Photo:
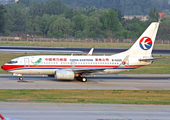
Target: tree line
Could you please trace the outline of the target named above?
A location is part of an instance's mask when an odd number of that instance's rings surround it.
[[[148,15],[149,8],[156,7],[160,13],[162,10],[169,9],[170,7],[169,3],[170,4],[169,0],[61,0],[61,2],[66,4],[72,7],[73,8],[78,10],[78,9],[87,7],[87,6],[91,5],[98,9],[105,8],[105,9],[114,8],[122,10],[125,15]],[[22,0],[20,1],[24,1],[26,5],[29,5],[29,1],[48,1],[46,0],[30,0],[26,1]],[[50,1],[54,1],[52,0],[47,0]]]
[[[84,8],[81,8],[77,10],[63,3],[59,0],[38,1],[26,0],[21,0],[18,2],[5,5],[0,5],[0,32],[4,35],[8,35],[15,32],[19,33],[34,34],[51,37],[112,37],[131,38],[135,38],[139,36],[146,28],[150,23],[154,21],[158,21],[159,17],[157,8],[150,8],[148,12],[150,19],[146,21],[142,21],[137,18],[130,20],[124,20],[123,16],[125,16],[121,10],[115,8],[107,9],[102,8],[98,10],[95,6],[90,5]],[[167,19],[161,21],[163,22],[170,19]],[[160,37],[164,38],[163,37],[160,33]]]

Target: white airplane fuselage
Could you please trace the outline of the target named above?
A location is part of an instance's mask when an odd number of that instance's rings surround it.
[[[153,61],[148,62],[138,61],[139,57],[129,57],[128,61],[125,64],[123,68],[118,68],[118,67],[126,56],[63,56],[52,55],[48,55],[44,56],[29,56],[21,57],[13,59],[11,63],[7,63],[3,65],[3,69],[9,72],[18,74],[33,75],[50,75],[54,74],[56,70],[65,69],[69,70],[77,68],[109,68],[101,72],[91,73],[89,74],[109,74],[118,73],[124,71],[126,71],[140,67],[150,64]]]

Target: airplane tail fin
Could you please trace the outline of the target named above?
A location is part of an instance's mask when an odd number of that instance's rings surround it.
[[[118,54],[116,55],[124,55],[137,56],[141,56],[150,57],[151,55],[152,50],[155,42],[156,35],[158,30],[159,24],[159,22],[154,22],[150,24],[150,25],[138,39],[129,50],[126,51]]]

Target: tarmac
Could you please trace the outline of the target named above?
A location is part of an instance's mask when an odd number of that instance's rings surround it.
[[[36,75],[24,76],[24,81],[22,82],[19,81],[17,76],[13,76],[10,74],[0,74],[0,89],[82,89],[95,90],[93,89],[100,90],[170,90],[170,74],[127,74],[109,75],[91,76],[87,77],[88,81],[85,83],[79,81],[73,80],[57,80],[54,78],[50,78],[46,76],[42,77],[44,76]]]
[[[21,46],[0,46],[0,52],[21,53],[39,53],[48,54],[46,53],[55,54],[73,54],[71,53],[78,54],[87,54],[90,50],[92,48],[84,48],[68,47],[39,47],[35,46],[37,47]],[[103,54],[110,55],[126,51],[128,49],[120,48],[94,48],[93,54]],[[170,49],[153,49],[153,50],[152,54],[158,56],[169,56],[170,54]]]
[[[170,105],[136,105],[116,104],[93,104],[73,103],[26,103],[4,102],[0,102],[0,114],[2,114],[5,118],[9,118],[27,120],[169,120],[170,116]]]
[[[170,116],[170,105],[144,105],[122,104],[97,104],[75,103],[37,103],[15,102],[0,102],[0,113],[8,120],[169,120]],[[57,80],[54,78],[50,78],[46,76],[41,76],[37,75],[31,76],[24,76],[24,82],[19,82],[18,77],[8,74],[0,74],[0,89],[93,89],[114,90],[112,89],[119,90],[170,90],[170,74],[130,74],[108,75],[103,75],[94,77],[92,76],[87,77],[88,81],[85,83],[78,81],[74,80],[70,81]]]

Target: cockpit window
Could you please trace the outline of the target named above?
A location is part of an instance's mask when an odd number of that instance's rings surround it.
[[[8,62],[8,64],[14,64],[18,62],[19,61],[12,61]]]

